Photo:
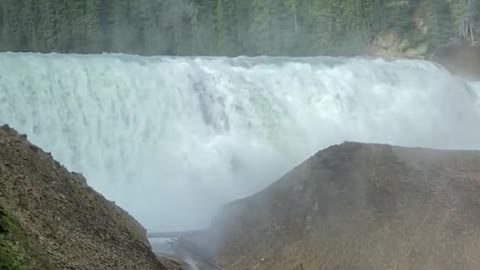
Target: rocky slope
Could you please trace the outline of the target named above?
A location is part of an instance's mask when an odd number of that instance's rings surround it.
[[[319,152],[266,189],[248,198],[229,204],[215,220],[212,227],[212,232],[222,228],[223,238],[217,249],[217,260],[227,269],[321,270],[325,269],[386,270],[400,269],[423,270],[480,269],[480,151],[447,151],[403,148],[386,145],[373,145],[354,143],[343,143]]]
[[[21,136],[11,128],[5,126],[0,128],[0,269],[12,270],[85,269],[83,270],[114,269],[157,270],[166,269],[155,257],[147,241],[144,229],[131,216],[88,186],[81,175],[69,172],[49,155],[27,141],[25,136]]]

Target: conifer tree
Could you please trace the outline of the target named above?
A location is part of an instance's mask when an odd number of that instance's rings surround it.
[[[447,43],[452,35],[452,30],[451,26],[452,24],[452,20],[448,3],[444,0],[429,0],[428,5],[430,13],[428,17],[428,21],[429,37],[433,44],[432,49],[439,47]]]
[[[103,39],[102,41],[103,36],[100,17],[101,12],[100,11],[100,0],[85,0],[85,35],[87,43],[86,46],[87,46],[86,51],[89,52],[93,52],[98,49],[103,47]]]
[[[73,52],[100,52],[107,51],[146,54],[215,55],[286,55],[355,54],[368,47],[381,32],[393,32],[404,38],[416,31],[422,35],[415,27],[412,18],[421,5],[427,5],[429,11],[426,20],[429,43],[439,45],[456,36],[468,42],[475,42],[480,34],[480,0],[67,0],[1,0],[0,5],[0,50],[19,50]]]

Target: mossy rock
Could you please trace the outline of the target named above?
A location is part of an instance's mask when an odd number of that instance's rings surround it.
[[[47,261],[46,262],[41,253],[41,247],[32,243],[26,235],[17,220],[4,209],[0,205],[0,270],[35,270],[39,269],[46,270],[51,270],[52,268]]]
[[[0,242],[0,270],[21,270],[26,269],[24,266],[24,253],[22,249],[12,241],[2,239]]]
[[[25,257],[25,253],[23,249],[16,240],[14,236],[15,229],[16,225],[14,221],[6,215],[5,211],[0,208],[0,270],[21,270],[26,269],[24,266]]]

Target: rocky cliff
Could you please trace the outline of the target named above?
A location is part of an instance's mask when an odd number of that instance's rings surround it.
[[[223,230],[223,239],[219,242],[217,260],[227,269],[324,270],[328,269],[383,270],[404,269],[423,270],[480,269],[480,178],[480,152],[468,151],[447,151],[405,148],[386,145],[374,145],[354,143],[343,143],[319,152],[266,189],[252,196],[227,205],[213,224],[212,231]]]
[[[432,59],[442,65],[446,68],[453,74],[458,75],[467,79],[474,80],[480,80],[480,46],[469,46],[462,44],[458,44],[454,45],[448,46],[438,49]]]
[[[10,270],[89,269],[115,269],[156,270],[167,269],[159,263],[152,252],[145,235],[145,230],[127,213],[89,187],[82,175],[69,172],[49,155],[27,141],[26,137],[19,134],[11,128],[5,126],[0,128],[0,269]]]

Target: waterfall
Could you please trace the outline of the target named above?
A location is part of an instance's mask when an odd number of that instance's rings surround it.
[[[193,229],[205,226],[218,207],[227,202],[256,192],[320,149],[346,140],[437,148],[480,149],[480,85],[452,76],[444,69],[426,61],[320,57],[312,58],[211,58],[145,57],[117,54],[92,55],[13,53],[0,53],[0,124],[7,124],[28,135],[30,140],[50,153],[70,170],[83,173],[91,186],[128,211],[149,229],[155,231]]]

